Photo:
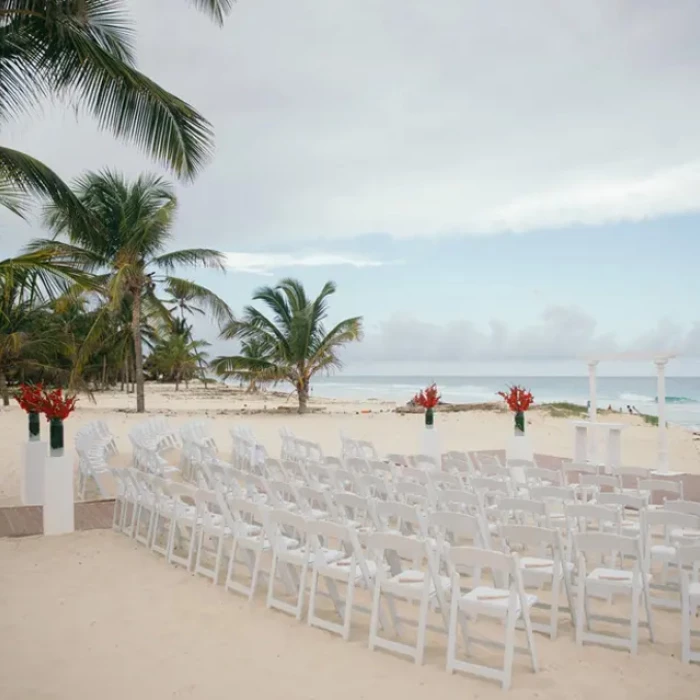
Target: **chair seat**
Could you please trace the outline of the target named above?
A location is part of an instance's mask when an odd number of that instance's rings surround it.
[[[534,575],[539,574],[546,575],[551,577],[554,573],[554,561],[550,559],[533,557],[522,557],[519,562],[520,568],[525,574],[530,574]],[[564,562],[567,571],[571,572],[574,568],[574,564],[570,562]],[[558,574],[561,575],[562,571],[561,566]]]
[[[693,539],[700,538],[700,530],[693,528],[677,528],[670,531],[670,537],[674,539]]]
[[[688,591],[689,597],[692,599],[698,599],[694,602],[700,602],[700,582],[692,582],[689,584]]]
[[[653,559],[660,559],[666,561],[675,561],[677,554],[677,548],[671,545],[661,544],[657,544],[650,547],[650,554]]]
[[[407,595],[413,598],[420,598],[425,582],[425,577],[430,574],[419,570],[407,569],[389,579],[382,582],[382,588],[388,592],[400,595]],[[450,578],[446,576],[439,576],[439,585],[443,591],[449,591],[451,584]],[[434,580],[431,577],[429,589],[429,596],[432,598],[437,596],[437,591]]]
[[[461,610],[484,614],[489,614],[489,610],[493,611],[498,617],[502,617],[508,609],[511,590],[490,587],[486,586],[480,586],[475,588],[461,597],[459,602]],[[529,609],[538,602],[537,596],[530,594],[525,594],[526,607]],[[516,596],[515,607],[516,615],[519,615],[522,609],[520,597]]]
[[[322,575],[329,576],[338,580],[359,582],[364,579],[361,567],[357,564],[355,564],[354,574],[351,570],[352,560],[351,556],[333,562],[324,567],[321,571]],[[366,561],[367,572],[372,581],[376,575],[377,566],[375,561]]]
[[[588,574],[586,578],[588,581],[602,583],[613,586],[630,587],[633,582],[634,572],[628,570],[604,568],[600,567],[595,569]],[[646,579],[651,580],[651,574],[648,574]]]

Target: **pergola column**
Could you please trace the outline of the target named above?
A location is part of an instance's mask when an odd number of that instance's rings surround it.
[[[589,374],[589,413],[588,417],[590,423],[596,423],[597,419],[597,395],[596,376],[598,360],[590,360],[588,364]],[[588,427],[588,461],[595,462],[597,458],[598,447],[597,443],[598,437],[596,429],[593,425]]]
[[[665,367],[667,363],[667,359],[656,359],[655,362],[657,369],[657,400],[658,422],[658,470],[664,472],[668,471],[668,441],[666,419],[666,403],[665,374]]]

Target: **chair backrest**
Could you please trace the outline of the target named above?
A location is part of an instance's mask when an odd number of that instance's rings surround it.
[[[235,523],[234,528],[234,532],[239,536],[250,536],[250,525],[256,525],[264,528],[267,520],[265,511],[257,504],[245,499],[232,496],[228,496],[226,499],[229,511]]]
[[[381,531],[392,530],[400,530],[402,533],[406,531],[424,536],[426,535],[426,526],[425,521],[416,507],[393,501],[374,501],[373,513],[377,530]]]
[[[351,558],[350,563],[360,567],[365,582],[369,583],[371,579],[369,569],[361,546],[353,529],[343,525],[326,521],[307,521],[306,527],[312,550],[315,554],[314,565],[321,567],[331,562],[327,557],[326,552],[330,548],[343,551]]]
[[[588,532],[592,530],[603,532],[612,527],[613,534],[620,534],[622,525],[622,511],[620,506],[607,506],[585,503],[587,504],[566,504],[564,511],[569,532]]]
[[[369,463],[366,459],[359,457],[348,457],[345,461],[345,468],[357,475],[371,474],[372,472]]]
[[[300,498],[296,488],[290,483],[272,480],[267,482],[267,490],[272,504],[275,508],[282,509],[294,509],[300,507]]]
[[[587,554],[596,555],[603,554],[622,555],[624,561],[625,556],[631,558],[637,561],[641,561],[641,552],[639,539],[635,537],[628,537],[610,533],[588,532],[584,533],[575,533],[573,537],[575,547],[577,552],[587,558]]]
[[[465,512],[472,515],[480,514],[482,509],[482,504],[477,493],[460,490],[439,490],[436,492],[437,504],[440,509],[455,512]]]
[[[676,495],[678,499],[683,500],[683,482],[679,480],[678,481],[667,479],[655,479],[640,479],[638,483],[638,488],[640,492],[646,492],[650,494],[650,499],[653,499],[654,494],[658,493],[663,494],[672,494]]]
[[[307,474],[309,478],[310,484],[308,485],[318,488],[331,488],[335,486],[335,479],[333,475],[334,469],[329,466],[310,462],[305,465]]]
[[[461,490],[463,485],[459,477],[455,474],[442,471],[440,472],[428,472],[428,479],[431,487],[436,490]]]
[[[619,506],[623,508],[623,511],[628,510],[634,511],[638,513],[645,509],[648,503],[648,499],[646,496],[623,493],[616,493],[602,492],[596,495],[596,503],[602,505]]]
[[[428,472],[424,469],[412,467],[401,467],[397,469],[396,476],[399,479],[403,481],[412,481],[416,483],[426,485],[428,482]]]
[[[366,498],[350,492],[334,492],[333,497],[337,510],[339,519],[346,523],[350,522],[361,525],[368,525],[373,522],[372,518],[370,501]]]
[[[536,501],[524,498],[520,498],[502,497],[497,502],[497,509],[500,514],[502,523],[505,525],[513,522],[518,525],[528,525],[541,526],[546,522],[547,514],[547,508],[545,503],[541,501]]]
[[[516,551],[522,548],[534,548],[541,549],[543,546],[550,550],[553,556],[560,559],[563,557],[563,551],[560,533],[554,529],[524,525],[501,525],[499,528],[499,533],[506,547],[510,551]]]
[[[472,477],[469,482],[471,487],[475,492],[480,493],[499,494],[510,495],[510,489],[508,483],[502,480],[496,478],[482,477]]]
[[[305,486],[298,488],[297,492],[299,497],[299,505],[307,517],[333,517],[337,514],[334,505],[330,498],[328,491]]]
[[[558,470],[535,467],[528,467],[524,469],[524,475],[525,483],[529,486],[544,486],[549,485],[562,486],[562,475]]]
[[[462,539],[471,539],[476,547],[485,547],[483,527],[481,519],[477,516],[446,511],[430,513],[427,520],[428,530],[430,534],[436,538],[439,547],[443,540],[452,546],[459,545]]]
[[[269,538],[274,548],[285,546],[282,536],[291,537],[299,541],[300,547],[306,546],[308,539],[308,520],[302,516],[292,513],[287,510],[282,510],[275,508],[265,512],[265,517],[267,522],[267,526],[266,530]]]
[[[677,548],[677,561],[680,569],[692,566],[693,572],[693,579],[697,580],[700,569],[700,545],[696,544],[692,545],[682,545]]]
[[[475,547],[470,547],[451,547],[447,553],[447,558],[453,571],[459,571],[465,568],[472,569],[489,569],[494,573],[494,577],[498,580],[500,574],[512,575],[514,571],[513,562],[513,555],[501,552]]]
[[[579,479],[579,484],[583,486],[595,487],[599,491],[607,490],[618,491],[622,488],[621,480],[619,476],[611,475],[580,474]]]
[[[699,542],[698,535],[700,535],[700,516],[664,509],[646,510],[642,516],[642,523],[644,543],[644,550],[648,560],[655,535],[661,537],[666,545],[671,545],[679,543],[692,544]],[[688,531],[686,536],[685,531]]]
[[[408,456],[409,465],[418,468],[436,469],[440,467],[436,458],[430,455],[420,453],[411,455]]]
[[[355,475],[350,471],[346,469],[335,469],[332,473],[335,490],[341,491],[356,492],[358,488]]]
[[[389,462],[373,459],[371,460],[367,460],[371,473],[378,476],[382,476],[390,479],[395,477],[395,465]]]
[[[357,476],[356,481],[361,494],[370,497],[385,500],[391,497],[393,492],[388,482],[384,479],[378,476],[367,474]]]
[[[551,501],[563,504],[576,502],[576,497],[574,489],[568,486],[557,487],[555,486],[540,486],[530,488],[529,492],[532,499],[542,501]]]
[[[673,500],[669,501],[666,501],[663,506],[664,510],[670,510],[700,516],[700,502],[681,500]]]
[[[403,566],[402,561],[408,560],[414,562],[418,562],[426,558],[430,559],[428,550],[425,541],[395,533],[377,532],[369,535],[367,542],[367,550],[371,553],[371,557],[377,564],[377,570],[378,576],[382,576],[385,568],[382,564],[385,562],[389,565],[392,575],[399,574]],[[399,556],[389,556],[394,553]]]
[[[601,468],[597,465],[584,463],[570,462],[563,462],[561,466],[564,486],[567,486],[572,483],[578,482],[580,474],[598,474]]]
[[[395,453],[389,453],[386,455],[386,459],[396,465],[408,466],[409,463],[406,455]]]
[[[396,497],[399,501],[410,505],[414,505],[426,508],[431,504],[431,496],[427,487],[421,484],[408,481],[400,481],[393,486]]]

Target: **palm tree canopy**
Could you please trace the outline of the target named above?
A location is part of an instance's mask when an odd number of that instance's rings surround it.
[[[222,338],[239,338],[245,343],[255,341],[268,351],[263,357],[248,358],[243,354],[237,356],[217,358],[213,364],[214,370],[225,375],[244,369],[263,369],[293,383],[299,392],[307,392],[309,379],[318,371],[342,367],[337,351],[345,344],[362,339],[362,317],[354,317],[342,320],[329,330],[323,325],[328,313],[328,298],[337,291],[334,282],[327,282],[316,299],[309,299],[302,284],[298,280],[287,278],[274,287],[262,287],[255,292],[253,299],[264,303],[272,313],[268,316],[253,306],[246,306],[242,320],[233,320],[222,331]]]

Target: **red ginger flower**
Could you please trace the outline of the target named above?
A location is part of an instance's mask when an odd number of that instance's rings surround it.
[[[413,400],[414,403],[427,409],[435,407],[438,404],[441,397],[438,391],[437,385],[434,382],[432,385],[416,394]]]
[[[30,413],[38,413],[42,412],[44,398],[43,393],[43,385],[39,383],[35,385],[22,383],[14,396],[14,398],[25,412]]]
[[[75,408],[75,404],[77,400],[75,396],[67,397],[63,397],[63,389],[59,388],[49,392],[44,392],[42,411],[46,416],[47,420],[56,419],[65,420]]]
[[[534,397],[530,391],[518,385],[514,385],[509,387],[508,393],[502,392],[498,392],[498,395],[504,399],[511,411],[516,412],[522,412],[527,411],[530,406],[534,401]]]

